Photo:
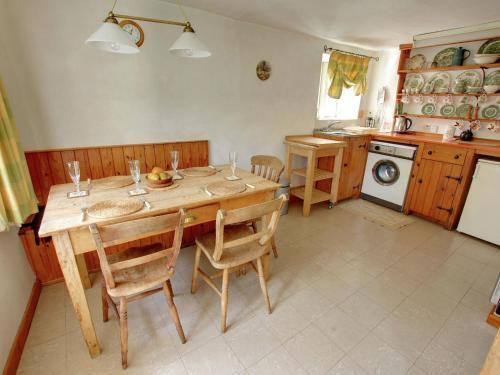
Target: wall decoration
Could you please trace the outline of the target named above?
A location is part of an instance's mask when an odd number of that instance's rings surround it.
[[[270,65],[267,61],[263,60],[257,64],[256,71],[257,76],[260,80],[264,81],[270,78],[271,70],[272,70]]]

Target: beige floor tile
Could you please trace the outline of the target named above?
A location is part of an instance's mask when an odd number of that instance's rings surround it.
[[[189,374],[193,375],[198,374],[202,375],[209,374],[218,375],[231,374],[235,374],[243,371],[243,367],[235,355],[226,343],[223,338],[219,336],[209,341],[197,349],[188,353],[182,357],[183,362]]]
[[[415,365],[410,368],[410,369],[407,373],[407,375],[427,375],[427,373],[423,371],[423,370],[419,368]]]
[[[358,268],[357,268],[350,264],[347,265],[335,273],[335,277],[336,276],[344,281],[348,284],[357,289],[362,287],[373,281],[374,277],[368,273]]]
[[[418,304],[423,307],[429,310],[446,317],[454,310],[457,304],[457,300],[451,298],[443,292],[443,290],[435,286],[421,285],[410,297],[411,301]]]
[[[411,366],[412,362],[383,341],[379,339],[374,335],[370,334],[359,344],[352,350],[349,354],[356,362],[370,374],[398,375],[405,374]]]
[[[378,280],[391,286],[406,295],[412,294],[418,287],[422,282],[409,276],[403,271],[393,267],[388,268],[384,273],[377,277],[377,281]]]
[[[470,289],[460,302],[460,304],[477,311],[486,316],[491,311],[492,305],[490,299],[491,295],[485,295],[473,289]]]
[[[482,263],[486,265],[491,265],[491,262],[494,261],[500,252],[500,250],[498,247],[488,243],[476,240],[471,238],[467,238],[461,246],[457,250],[457,254],[465,256],[477,262]]]
[[[275,349],[280,345],[280,340],[276,333],[265,324],[265,319],[256,316],[245,323],[227,331],[223,337],[241,362],[245,368],[255,363]]]
[[[293,357],[281,346],[272,352],[255,364],[247,369],[248,373],[252,375],[306,375],[307,373]]]
[[[342,310],[348,314],[353,319],[368,329],[372,329],[386,317],[390,313],[384,307],[373,301],[368,300],[363,294],[357,292],[337,306]]]
[[[486,295],[490,295],[494,289],[499,275],[500,275],[499,268],[491,266],[486,266],[476,280],[472,286],[472,290],[473,289],[481,293]]]
[[[308,321],[312,321],[319,317],[322,314],[333,306],[333,302],[328,299],[311,287],[307,287],[289,297],[287,301]]]
[[[370,283],[360,289],[359,288],[359,292],[368,298],[369,300],[379,304],[387,310],[391,311],[397,307],[406,297],[404,293],[393,287],[393,285],[384,282],[379,279],[377,279]]]
[[[472,366],[467,363],[461,358],[452,352],[437,344],[431,343],[417,361],[415,365],[429,375],[441,375],[445,374],[462,375],[476,375],[479,373],[479,369]]]
[[[324,272],[315,282],[311,284],[311,288],[316,291],[323,296],[332,303],[337,304],[341,303],[351,295],[356,292],[357,288],[349,284],[337,277],[329,273]]]
[[[369,374],[365,370],[360,367],[353,359],[346,355],[343,359],[338,362],[330,371],[328,371],[327,375],[364,375]]]
[[[287,341],[284,346],[287,351],[309,374],[314,375],[324,374],[336,364],[345,354],[336,344],[325,335],[314,325],[310,325]]]
[[[451,266],[454,270],[457,275],[462,275],[466,274],[477,277],[482,272],[486,265],[476,260],[466,256],[464,256],[458,253],[455,253],[442,265],[447,266]]]
[[[368,330],[362,327],[359,323],[344,312],[336,307],[331,308],[333,309],[328,310],[321,316],[314,323],[321,331],[334,341],[336,345],[346,352],[350,350],[364,338],[368,334]]]
[[[309,319],[298,312],[289,301],[285,301],[285,302],[276,306],[270,315],[263,316],[266,326],[271,327],[276,335],[282,343],[290,338],[306,327],[309,323]]]
[[[52,313],[48,313],[35,314],[32,324],[30,328],[30,333],[26,345],[28,347],[36,346],[54,339],[65,335],[66,331],[66,315],[64,307],[62,310],[58,309]]]
[[[66,365],[66,340],[65,335],[52,340],[47,341],[40,345],[28,347],[24,349],[18,371],[18,374],[65,374],[67,370]]]

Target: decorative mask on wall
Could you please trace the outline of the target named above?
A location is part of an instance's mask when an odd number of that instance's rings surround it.
[[[271,73],[271,67],[269,63],[264,60],[262,60],[257,64],[256,71],[257,76],[260,80],[264,81],[268,79],[270,77]]]

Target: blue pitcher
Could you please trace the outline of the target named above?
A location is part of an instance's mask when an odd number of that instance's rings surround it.
[[[468,58],[470,55],[470,51],[461,47],[457,47],[455,51],[452,60],[452,65],[455,66],[459,66],[463,65],[464,60]]]

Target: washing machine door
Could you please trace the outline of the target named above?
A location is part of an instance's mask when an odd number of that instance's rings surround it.
[[[379,184],[385,186],[389,186],[395,184],[398,180],[400,176],[400,170],[398,166],[394,161],[387,159],[383,159],[376,162],[372,169],[372,174],[375,181]]]

